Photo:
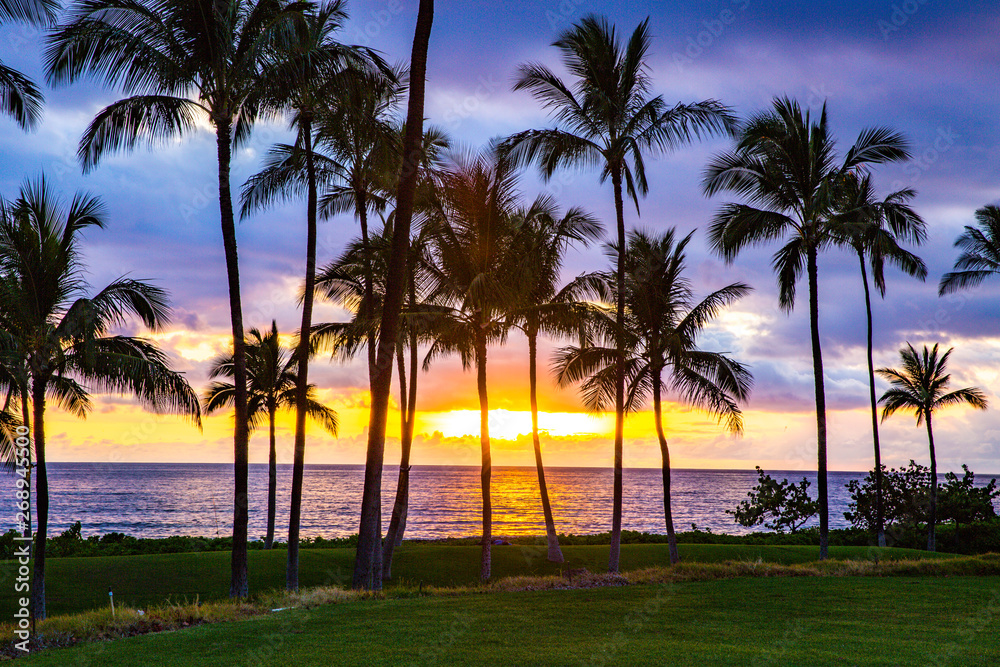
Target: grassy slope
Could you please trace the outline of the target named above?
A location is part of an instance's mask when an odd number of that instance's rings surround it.
[[[108,605],[107,587],[113,587],[116,603],[141,607],[167,600],[220,599],[228,596],[230,556],[226,551],[189,554],[50,559],[47,563],[47,606],[50,615],[70,613]],[[446,586],[478,583],[479,547],[408,544],[397,550],[394,562],[394,583]],[[789,564],[816,560],[817,547],[798,546],[681,545],[682,558],[690,561],[757,560]],[[302,587],[322,585],[350,585],[354,549],[302,550],[300,557]],[[493,573],[496,578],[521,574],[558,574],[560,566],[547,562],[545,547],[493,547]],[[284,587],[286,551],[250,551],[250,591]],[[622,546],[622,570],[669,564],[666,544],[637,544]],[[562,548],[568,562],[561,567],[586,568],[596,573],[606,570],[607,546],[569,546]],[[893,549],[875,550],[863,547],[830,547],[832,558],[871,558],[876,551],[884,558],[941,556],[911,550]],[[14,562],[0,562],[0,618],[9,618],[16,605],[12,579]]]
[[[216,666],[274,664],[315,665],[643,665],[650,664],[705,665],[889,665],[914,664],[995,665],[1000,654],[1000,577],[904,578],[747,578],[668,585],[417,598],[359,602],[278,613],[244,622],[202,626],[181,632],[165,633],[42,653],[25,661],[25,666]]]

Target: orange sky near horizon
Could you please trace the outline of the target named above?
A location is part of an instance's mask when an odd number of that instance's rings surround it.
[[[94,412],[84,421],[51,407],[47,412],[48,456],[50,461],[227,463],[232,461],[231,415],[205,417],[202,431],[179,417],[147,413],[128,398],[96,395]],[[809,411],[783,412],[746,408],[744,436],[729,435],[709,416],[670,402],[664,409],[664,423],[674,468],[750,469],[755,464],[771,470],[815,470],[815,414]],[[411,462],[416,465],[480,465],[479,421],[473,373],[462,373],[457,366],[421,374],[420,399],[429,409],[419,411]],[[540,383],[542,445],[546,466],[612,466],[613,414],[590,415],[580,409],[574,389],[559,389],[547,378]],[[518,374],[502,370],[515,362],[507,359],[490,380],[491,403],[490,422],[493,465],[534,465],[526,390]],[[368,393],[357,389],[339,390],[324,387],[318,398],[338,411],[341,427],[337,438],[310,425],[306,463],[364,463],[368,417]],[[840,410],[829,410],[830,470],[864,470],[871,467],[870,413],[864,409]],[[661,457],[650,410],[628,415],[625,432],[625,467],[660,467]],[[926,437],[910,418],[900,417],[883,426],[883,456],[888,465],[903,465],[910,457],[921,461],[926,455]],[[937,425],[942,470],[958,468],[961,462],[950,455],[949,441],[968,434],[969,411],[952,409]],[[182,333],[159,336],[166,347],[189,361],[201,362],[215,354],[215,345],[197,343],[198,336]],[[277,424],[278,462],[291,463],[293,420],[290,413],[279,413]],[[399,456],[399,414],[393,396],[385,457],[386,465],[395,465]],[[251,436],[250,463],[267,462],[267,432],[264,428]],[[506,353],[506,347],[493,356],[500,361]],[[452,393],[441,389],[451,384]]]

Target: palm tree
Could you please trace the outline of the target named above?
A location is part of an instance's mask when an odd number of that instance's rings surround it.
[[[400,177],[396,189],[396,211],[387,272],[385,295],[380,326],[374,378],[371,382],[371,407],[369,419],[364,487],[353,578],[354,588],[381,589],[381,480],[391,387],[391,368],[397,342],[403,302],[406,289],[406,267],[414,204],[416,198],[422,139],[427,57],[434,12],[434,0],[420,0],[410,61],[410,88],[404,138],[401,153]]]
[[[891,386],[878,401],[883,405],[882,422],[899,410],[915,413],[917,427],[926,422],[931,464],[931,486],[928,528],[928,551],[935,551],[935,529],[937,517],[937,474],[936,455],[932,427],[932,414],[944,406],[967,404],[976,409],[983,410],[987,409],[987,401],[984,394],[979,388],[971,387],[944,393],[950,381],[950,375],[945,373],[947,362],[954,348],[950,349],[939,357],[937,343],[929,351],[925,344],[921,355],[908,342],[906,348],[901,349],[902,370],[883,368],[876,370],[879,375],[890,382]]]
[[[287,354],[280,343],[276,322],[272,321],[272,329],[264,335],[256,328],[249,329],[247,342],[248,408],[248,430],[250,434],[259,427],[265,417],[269,422],[269,474],[267,528],[264,549],[271,549],[273,544],[276,506],[277,459],[276,452],[276,414],[279,409],[297,409],[298,359]],[[203,400],[205,415],[233,407],[235,388],[231,382],[216,381],[209,386]],[[338,422],[336,412],[315,400],[315,384],[307,387],[307,413],[333,435],[337,436]],[[217,356],[210,364],[209,378],[234,377],[233,354]]]
[[[378,321],[369,314],[380,311],[384,297],[384,280],[391,240],[391,225],[374,232],[367,242],[359,238],[351,243],[337,260],[321,270],[316,284],[325,299],[338,303],[354,313],[351,322],[318,324],[313,329],[313,346],[315,350],[328,349],[343,360],[352,359],[363,345],[372,346],[377,336]],[[411,239],[406,270],[407,298],[396,352],[401,422],[401,457],[393,510],[383,547],[382,579],[390,579],[392,558],[395,547],[401,545],[407,518],[410,459],[414,431],[417,395],[418,343],[427,338],[425,321],[429,312],[437,309],[423,300],[426,290],[425,259],[427,234],[422,230]],[[369,290],[373,301],[370,306],[365,304]],[[371,289],[366,286],[366,276],[372,276]],[[404,354],[409,351],[409,371]]]
[[[867,357],[875,468],[876,514],[877,545],[885,548],[883,480],[878,424],[878,415],[873,356],[873,323],[870,291],[866,263],[870,263],[875,286],[883,299],[886,291],[884,268],[886,261],[895,265],[908,275],[924,280],[927,274],[926,266],[920,258],[901,247],[899,243],[902,239],[920,246],[926,238],[926,223],[907,203],[915,196],[915,191],[907,189],[894,192],[881,201],[877,201],[870,174],[859,177],[853,174],[847,177],[840,221],[843,225],[843,241],[858,257],[864,289],[867,321]]]
[[[689,279],[685,275],[686,248],[693,233],[677,241],[674,228],[660,235],[639,231],[630,232],[626,254],[625,305],[625,364],[627,381],[626,410],[635,411],[652,396],[655,427],[661,451],[665,519],[671,563],[679,561],[671,507],[670,455],[663,428],[662,395],[664,390],[672,390],[681,402],[704,410],[725,422],[726,428],[733,433],[742,433],[742,412],[737,402],[747,400],[752,384],[752,377],[746,367],[720,353],[704,351],[697,347],[697,337],[722,309],[749,293],[750,287],[742,283],[734,283],[712,293],[699,302],[695,302]],[[606,311],[592,323],[601,338],[611,346],[571,346],[560,351],[554,364],[560,384],[580,382],[586,406],[595,412],[609,407],[615,392],[615,324]],[[610,272],[602,275],[608,290],[617,297],[615,277]],[[608,254],[617,265],[619,249],[611,244]],[[669,371],[669,382],[663,375]]]
[[[715,156],[707,168],[702,187],[707,195],[729,190],[744,197],[749,204],[727,203],[714,219],[709,235],[711,245],[730,264],[743,248],[782,240],[786,243],[773,255],[772,266],[778,278],[780,308],[790,312],[794,306],[796,283],[805,267],[808,278],[810,326],[817,424],[818,496],[820,507],[820,559],[828,557],[829,502],[827,476],[827,431],[823,366],[818,323],[818,254],[836,241],[834,219],[849,172],[865,170],[872,164],[908,159],[906,139],[892,130],[880,127],[865,129],[841,160],[836,153],[836,143],[829,131],[825,104],[817,121],[794,100],[776,97],[771,110],[754,115],[742,126],[735,149]]]
[[[267,112],[267,88],[261,84],[271,51],[291,19],[299,15],[303,5],[279,0],[79,0],[68,12],[67,20],[47,39],[47,80],[54,84],[69,83],[90,74],[129,95],[100,111],[84,133],[78,151],[85,172],[94,168],[105,154],[132,149],[141,142],[153,145],[196,131],[198,117],[207,119],[215,129],[218,161],[220,216],[226,263],[234,353],[235,414],[234,441],[234,513],[230,596],[247,597],[248,455],[246,357],[235,225],[230,182],[232,148],[248,138],[257,116]]]
[[[33,129],[40,120],[44,98],[41,92],[35,84],[21,73],[0,63],[0,109],[14,120],[24,130]],[[19,21],[43,27],[50,25],[54,21],[59,4],[56,0],[0,0],[0,25],[13,21]]]
[[[575,78],[570,86],[541,63],[522,64],[514,90],[529,90],[558,124],[556,128],[524,131],[511,136],[505,144],[518,162],[538,162],[543,177],[549,179],[557,169],[577,165],[601,165],[600,182],[610,179],[613,187],[619,248],[626,246],[623,193],[628,195],[638,209],[638,197],[648,192],[644,158],[646,153],[666,153],[705,135],[731,131],[737,123],[729,108],[714,100],[668,107],[661,96],[648,97],[652,81],[646,60],[650,44],[648,19],[639,24],[624,47],[619,41],[614,27],[603,18],[589,15],[561,35],[552,45],[560,50],[564,66]],[[615,572],[619,569],[622,499],[622,459],[624,407],[624,357],[617,365],[613,518],[609,570]],[[619,294],[624,294],[624,255],[617,269]],[[624,325],[624,302],[618,301],[616,322],[620,331]]]
[[[957,238],[954,245],[962,249],[962,253],[955,262],[955,271],[947,273],[942,277],[939,287],[939,294],[944,295],[966,288],[975,287],[988,277],[994,275],[1000,275],[1000,205],[987,205],[976,211],[975,216],[979,227],[966,226],[963,233]]]
[[[291,21],[280,36],[276,53],[262,78],[270,88],[268,93],[272,107],[286,108],[294,114],[292,124],[298,131],[296,162],[304,162],[306,180],[307,218],[306,270],[300,331],[307,332],[311,327],[315,287],[318,201],[316,163],[314,152],[314,120],[325,107],[328,95],[353,69],[364,70],[371,64],[382,64],[381,59],[365,48],[342,46],[336,38],[347,17],[343,0],[336,0],[318,6]],[[309,339],[301,336],[296,354],[298,373],[292,483],[286,576],[286,589],[298,590],[299,556],[299,538],[304,462],[306,416],[309,411],[308,384]],[[259,205],[281,193],[290,194],[289,189],[265,180],[254,192],[252,178],[249,199],[246,185],[243,194],[243,215],[254,204]]]
[[[528,261],[527,268],[519,273],[519,306],[512,311],[512,323],[527,336],[529,355],[529,396],[532,419],[532,436],[537,474],[546,528],[549,561],[564,562],[557,535],[545,477],[538,426],[537,375],[537,344],[539,334],[562,335],[574,333],[581,327],[588,309],[581,299],[586,280],[573,281],[557,291],[556,287],[565,252],[575,242],[587,243],[600,237],[604,230],[595,218],[578,208],[569,209],[561,219],[556,204],[550,197],[540,197],[531,210],[517,216],[525,221],[518,235],[524,244],[520,252]]]
[[[516,235],[523,221],[517,206],[516,178],[511,163],[501,155],[494,144],[477,155],[457,155],[439,178],[437,211],[428,214],[429,241],[435,261],[428,267],[429,281],[428,300],[443,309],[430,317],[429,325],[434,332],[434,340],[425,358],[425,368],[435,358],[444,354],[459,354],[464,370],[475,365],[480,412],[481,473],[483,526],[481,560],[481,578],[485,581],[491,577],[492,511],[491,490],[491,452],[488,420],[487,351],[490,345],[504,342],[509,330],[508,315],[519,294],[510,277],[517,274],[524,262]]]
[[[29,388],[36,471],[37,530],[35,534],[33,583],[31,588],[33,619],[45,619],[45,545],[48,516],[48,486],[46,464],[45,410],[48,400],[82,418],[92,409],[90,391],[131,394],[150,410],[188,415],[200,428],[199,400],[182,375],[168,368],[166,355],[152,342],[141,338],[108,334],[112,329],[126,324],[134,317],[156,332],[170,320],[166,292],[144,281],[119,278],[91,297],[84,296],[88,286],[82,276],[79,234],[87,228],[105,226],[103,207],[98,199],[78,193],[67,208],[49,188],[43,178],[22,186],[18,200],[2,206],[0,221],[0,327],[25,366]]]

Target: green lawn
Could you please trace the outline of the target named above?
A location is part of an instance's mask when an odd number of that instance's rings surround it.
[[[277,613],[243,622],[200,626],[195,628],[44,652],[24,661],[25,666],[133,666],[338,665],[791,665],[996,665],[1000,655],[1000,577],[898,578],[812,577],[808,578],[744,578],[668,585],[431,597],[356,602]]]
[[[107,587],[113,587],[116,603],[140,608],[168,600],[218,599],[228,597],[230,556],[227,552],[134,556],[48,559],[47,564],[47,607],[50,615],[71,613],[108,605]],[[478,583],[479,571],[479,547],[406,544],[395,552],[393,584],[449,586]],[[789,564],[816,560],[818,547],[805,546],[680,545],[682,557],[688,561],[757,560]],[[354,549],[301,550],[300,559],[300,586],[350,585]],[[560,566],[547,562],[545,547],[502,546],[493,548],[493,573],[496,578],[520,574],[558,574]],[[251,551],[249,565],[251,592],[284,587],[286,552],[282,551]],[[666,544],[634,544],[622,546],[621,568],[627,570],[669,563]],[[563,567],[576,568],[585,567],[595,573],[606,570],[608,546],[569,546],[562,548],[568,561]],[[0,563],[0,618],[9,618],[15,607],[12,560]],[[832,558],[871,558],[875,550],[864,547],[830,547]],[[881,559],[948,556],[910,550],[877,549]]]

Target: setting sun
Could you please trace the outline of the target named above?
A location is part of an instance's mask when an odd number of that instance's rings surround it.
[[[609,433],[613,427],[613,416],[592,416],[585,413],[564,412],[544,413],[539,413],[539,430],[553,436],[591,435]],[[447,412],[422,414],[419,423],[427,432],[440,431],[445,437],[457,437],[479,434],[480,420],[480,412],[471,410],[457,410]],[[489,430],[491,437],[514,440],[520,435],[527,435],[532,433],[531,416],[530,411],[511,411],[503,409],[489,411]]]

